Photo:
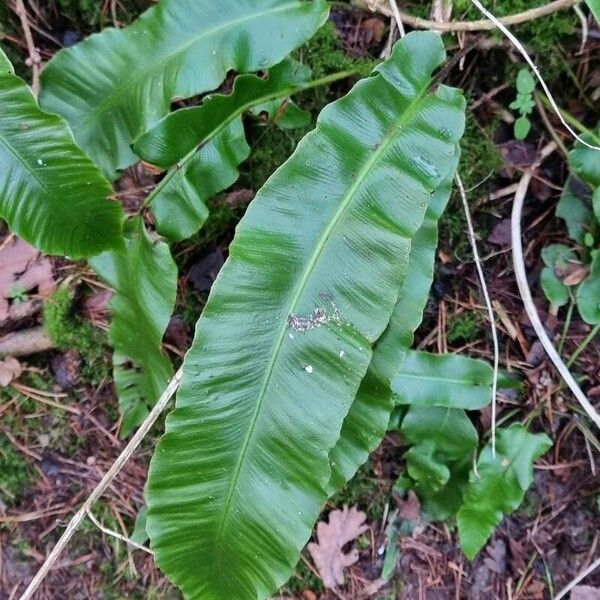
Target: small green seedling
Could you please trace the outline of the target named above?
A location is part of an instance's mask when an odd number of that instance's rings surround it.
[[[10,289],[7,296],[14,304],[18,304],[23,302],[27,300],[28,298],[27,290],[22,286],[18,284],[14,284]]]
[[[529,117],[535,105],[533,98],[533,92],[535,88],[535,82],[528,69],[523,68],[519,71],[516,82],[517,88],[517,98],[508,106],[513,110],[517,110],[520,115],[516,120],[514,124],[514,135],[517,140],[525,140],[531,129],[531,124]]]

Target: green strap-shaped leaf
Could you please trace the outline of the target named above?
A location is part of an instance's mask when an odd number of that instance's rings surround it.
[[[117,169],[125,168],[137,161],[129,144],[170,112],[171,102],[177,98],[187,98],[217,88],[229,70],[243,73],[265,69],[281,61],[289,52],[309,39],[327,17],[328,9],[324,0],[168,0],[162,1],[146,12],[133,25],[122,29],[106,29],[75,46],[61,51],[50,61],[42,73],[41,104],[45,109],[63,115],[72,126],[76,139],[109,176],[114,177]]]
[[[167,173],[150,195],[146,201],[154,216],[157,232],[172,241],[180,241],[189,237],[198,231],[210,215],[206,202],[212,197],[235,183],[239,176],[238,165],[250,156],[250,148],[246,141],[242,118],[238,117],[199,150],[193,153],[181,166],[177,165]]]
[[[576,262],[578,258],[574,250],[563,244],[552,244],[542,249],[542,258],[545,265],[541,273],[540,280],[545,295],[552,305],[559,307],[568,303],[570,298],[568,287],[563,283],[561,278],[565,276],[571,263]]]
[[[497,430],[496,456],[494,458],[490,443],[483,449],[477,463],[477,472],[471,472],[469,485],[466,492],[463,506],[459,510],[457,519],[461,546],[466,555],[472,560],[483,546],[504,515],[510,514],[518,508],[533,480],[533,463],[552,446],[551,440],[544,434],[530,434],[524,426],[516,424],[506,428]]]
[[[490,365],[483,361],[455,354],[437,355],[419,351],[408,351],[391,386],[397,403],[418,406],[433,406],[465,409],[470,410],[480,409],[490,403],[493,371]]]
[[[478,434],[466,412],[458,408],[443,408],[432,406],[410,406],[403,420],[400,430],[404,439],[412,446],[405,455],[408,473],[412,481],[406,481],[405,485],[415,489],[420,499],[424,516],[433,520],[441,520],[456,514],[461,505],[463,492],[468,482],[472,456],[478,442]],[[440,392],[444,394],[444,388],[440,388]],[[444,479],[438,476],[444,473]]]
[[[110,304],[112,316],[110,340],[114,350],[113,362],[115,383],[117,388],[122,419],[121,435],[125,436],[144,419],[172,376],[172,365],[162,349],[162,339],[175,305],[177,282],[177,269],[166,243],[151,238],[145,228],[141,217],[136,217],[125,223],[125,250],[120,252],[105,252],[91,260],[91,266],[116,290]]]
[[[592,220],[592,211],[586,196],[590,190],[579,180],[573,176],[569,176],[566,181],[559,201],[556,208],[556,216],[564,220],[570,237],[572,239],[583,246],[585,233],[589,231]]]
[[[264,599],[289,577],[323,504],[330,475],[329,455],[372,356],[371,346],[387,325],[405,274],[411,238],[421,225],[430,196],[453,166],[457,143],[464,127],[464,101],[459,92],[430,93],[431,73],[444,59],[443,45],[436,33],[410,33],[395,48],[391,59],[375,69],[375,74],[322,112],[315,130],[304,138],[291,158],[266,183],[239,224],[229,258],[220,273],[198,324],[195,340],[184,361],[184,375],[175,411],[167,417],[166,432],[153,456],[147,488],[148,530],[159,566],[191,599]]]
[[[577,142],[574,147],[569,153],[569,164],[572,172],[592,188],[600,187],[600,161],[598,157],[599,152],[595,149],[587,147],[580,142]],[[600,126],[597,131],[583,134],[582,138],[587,142],[593,145],[598,145],[600,138]]]
[[[585,0],[588,7],[595,18],[597,23],[600,24],[600,0]]]
[[[267,79],[251,74],[237,76],[232,91],[229,95],[217,94],[207,97],[201,105],[175,111],[164,118],[149,131],[141,135],[134,143],[134,151],[145,161],[162,168],[168,168],[178,163],[190,153],[214,137],[234,120],[253,108],[263,106],[273,113],[272,101],[277,100],[281,101],[299,90],[305,89],[310,82],[310,69],[295,61],[288,59],[270,69]]]
[[[454,163],[446,179],[435,192],[430,201],[423,224],[412,240],[407,274],[389,324],[387,328],[375,346],[372,362],[343,425],[341,435],[331,454],[332,477],[329,486],[329,494],[333,494],[352,478],[358,469],[381,442],[387,430],[391,412],[394,406],[391,383],[398,370],[406,352],[413,344],[414,334],[422,319],[434,273],[434,261],[438,238],[438,221],[446,206],[451,194],[454,172],[458,163],[458,149]]]
[[[15,75],[8,59],[0,48],[0,217],[4,218],[14,232],[46,253],[66,255],[75,258],[89,257],[109,248],[116,248],[120,245],[123,215],[121,205],[109,198],[113,189],[87,156],[78,148],[66,123],[59,117],[41,112],[28,86]]]
[[[233,184],[239,176],[238,165],[249,157],[250,150],[245,138],[241,117],[246,112],[267,112],[272,120],[279,118],[295,105],[284,106],[284,112],[278,109],[290,94],[311,85],[309,69],[292,60],[286,60],[271,69],[267,80],[253,75],[242,75],[236,78],[231,95],[214,95],[205,100],[200,106],[179,110],[162,119],[156,126],[137,140],[134,145],[135,150],[143,160],[164,168],[172,167],[146,201],[155,216],[157,232],[171,240],[179,241],[190,236],[200,228],[208,216],[207,200]]]
[[[576,297],[577,307],[582,318],[588,324],[595,325],[600,322],[600,250],[596,250],[594,254],[589,275],[577,288]]]

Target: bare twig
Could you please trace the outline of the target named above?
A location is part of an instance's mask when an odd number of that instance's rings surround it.
[[[553,109],[563,125],[575,139],[587,147],[596,150],[600,150],[600,147],[593,145],[581,138],[569,124],[562,114],[538,68],[522,44],[507,28],[500,19],[496,17],[483,6],[479,0],[470,0],[472,4],[494,23],[510,41],[523,57],[530,66],[548,98]]]
[[[403,38],[406,34],[399,9],[396,0],[389,0],[389,4],[390,4],[395,21],[398,28],[400,37]]]
[[[586,569],[581,573],[554,597],[554,600],[560,600],[566,596],[569,592],[596,569],[600,566],[600,556]]]
[[[41,57],[34,43],[31,31],[27,12],[23,0],[15,0],[16,11],[20,19],[28,50],[29,56],[26,62],[26,64],[32,68],[32,92],[37,96],[39,89],[39,80],[41,65]]]
[[[48,336],[42,326],[37,326],[32,328],[10,333],[0,339],[0,353],[17,357],[25,356],[49,350],[55,346]]]
[[[171,380],[148,416],[108,471],[77,512],[71,519],[64,532],[50,553],[42,566],[36,574],[19,600],[31,600],[33,595],[58,559],[89,510],[102,495],[138,447],[179,386],[182,376],[182,368],[180,368]]]
[[[511,218],[511,230],[513,261],[513,266],[518,287],[526,312],[535,331],[546,352],[563,379],[591,420],[600,428],[600,416],[580,388],[567,367],[562,360],[553,345],[544,328],[532,298],[527,279],[524,262],[521,233],[521,215],[525,197],[530,183],[533,177],[532,173],[557,147],[555,142],[552,142],[542,149],[539,160],[521,178],[514,200]]]
[[[149,554],[154,555],[153,551],[149,548],[143,545],[137,543],[131,539],[119,533],[104,526],[98,521],[89,508],[86,508],[86,513],[88,517],[94,524],[94,525],[104,533],[121,541],[135,548],[143,551]]]
[[[404,23],[416,29],[426,29],[449,32],[462,31],[488,31],[493,30],[498,26],[493,20],[487,19],[468,21],[453,21],[442,23],[413,16],[400,11],[401,18]],[[570,8],[578,4],[582,0],[556,0],[545,5],[516,14],[500,18],[500,22],[505,25],[514,25],[538,19],[564,9]],[[378,11],[392,17],[392,11],[380,0],[352,0],[352,4]]]
[[[491,437],[492,454],[495,458],[496,452],[496,407],[497,385],[499,366],[499,345],[495,317],[480,258],[465,191],[463,183],[458,173],[456,173],[455,178],[461,197],[467,224],[467,231],[481,287],[488,313],[492,335],[494,355],[493,370],[492,393]]]

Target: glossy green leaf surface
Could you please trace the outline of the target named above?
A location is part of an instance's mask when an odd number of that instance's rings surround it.
[[[582,144],[578,141],[569,153],[569,164],[572,172],[592,188],[600,187],[600,161],[598,157],[599,152]],[[584,140],[593,145],[598,143],[597,138],[600,132],[600,128],[596,134],[587,133],[582,136]]]
[[[380,443],[387,429],[394,403],[390,385],[397,372],[406,352],[413,344],[414,334],[422,319],[434,273],[434,261],[438,238],[438,221],[446,206],[451,194],[453,178],[459,154],[457,149],[455,162],[445,180],[433,194],[427,209],[423,224],[412,240],[407,274],[389,324],[375,346],[372,362],[343,425],[340,437],[331,453],[332,476],[329,486],[329,495],[333,494],[352,478],[360,466],[367,460],[368,456]]]
[[[126,437],[133,428],[141,423],[166,386],[172,375],[172,365],[162,349],[162,339],[175,305],[177,282],[177,269],[166,243],[150,238],[140,217],[136,217],[125,223],[125,250],[105,252],[90,261],[92,266],[105,281],[114,288],[115,293],[110,303],[112,317],[110,340],[114,350],[113,360],[114,378],[117,389],[122,419],[121,434]]]
[[[120,245],[123,215],[121,207],[116,201],[110,199],[112,188],[92,162],[76,144],[66,123],[59,117],[42,112],[28,86],[14,74],[11,64],[0,48],[0,215],[15,233],[48,254],[59,254],[77,258],[87,257]]]
[[[586,3],[591,12],[595,18],[597,23],[600,24],[600,0],[585,0]]]
[[[587,198],[588,188],[579,180],[573,176],[569,176],[566,182],[556,209],[556,216],[564,220],[570,237],[572,239],[580,244],[584,244],[584,239],[585,233],[589,230],[592,217],[592,212]]]
[[[561,278],[566,275],[570,264],[577,261],[577,254],[567,246],[563,244],[552,244],[542,249],[542,259],[545,265],[540,278],[543,291],[550,302],[555,306],[559,307],[568,303],[570,298],[567,286],[563,283]]]
[[[388,323],[406,272],[411,238],[421,226],[430,197],[454,164],[457,141],[464,127],[462,95],[445,90],[430,94],[431,73],[444,59],[443,43],[435,33],[411,33],[395,47],[391,59],[376,68],[372,77],[357,84],[347,96],[328,106],[320,115],[316,129],[302,140],[292,157],[268,180],[239,224],[229,254],[198,323],[195,340],[185,359],[183,380],[174,411],[167,418],[165,435],[158,445],[152,461],[147,488],[148,518],[147,527],[159,566],[191,599],[254,599],[268,596],[289,577],[324,502],[330,477],[329,453],[339,436],[341,426],[371,360],[372,346]]]
[[[592,261],[590,273],[586,279],[578,286],[576,294],[576,301],[578,310],[583,320],[589,324],[594,325],[600,323],[600,251],[596,250]]]
[[[489,444],[483,449],[477,463],[477,473],[472,471],[464,502],[457,516],[461,548],[471,560],[483,546],[503,517],[516,510],[523,500],[525,493],[533,481],[533,463],[552,446],[551,440],[544,434],[530,434],[523,425],[516,424],[506,428],[497,428],[497,445],[495,458]]]
[[[121,29],[108,29],[56,54],[43,71],[40,101],[43,108],[61,115],[70,123],[77,140],[108,176],[115,177],[116,171],[134,163],[136,158],[130,147],[131,142],[169,113],[172,101],[178,98],[188,98],[217,88],[230,70],[241,73],[257,71],[279,63],[291,51],[309,39],[327,17],[328,9],[325,0],[227,0],[221,3],[210,0],[163,0],[148,10],[131,26]]]
[[[207,200],[232,185],[239,176],[238,165],[249,157],[250,149],[246,141],[241,116],[248,111],[257,114],[265,111],[271,120],[282,120],[295,105],[285,101],[291,93],[305,88],[310,80],[310,70],[295,61],[287,59],[269,71],[267,80],[250,74],[236,77],[231,95],[212,95],[199,106],[176,111],[163,119],[152,129],[137,140],[134,145],[135,150],[143,160],[169,170],[146,201],[155,216],[157,232],[171,240],[179,241],[189,237],[200,228],[208,216]],[[299,119],[297,113],[292,121]]]
[[[250,110],[263,107],[274,117],[277,110],[272,101],[282,104],[283,100],[298,91],[305,88],[310,79],[310,70],[296,61],[286,59],[271,69],[265,79],[252,74],[241,75],[236,78],[230,94],[216,94],[207,97],[200,105],[175,111],[164,118],[149,131],[141,135],[134,143],[134,151],[145,161],[162,168],[168,168],[177,163],[195,149],[214,137],[234,120]]]
[[[157,232],[172,241],[181,241],[196,233],[208,218],[209,212],[206,202],[212,197],[235,183],[239,176],[238,165],[249,157],[250,149],[246,141],[242,119],[238,117],[186,160],[184,164],[176,166],[167,173],[147,199],[147,203],[154,215]]]
[[[392,382],[391,387],[397,403],[417,406],[457,408],[472,410],[483,408],[490,402],[493,371],[490,365],[483,361],[454,354],[437,355],[418,351],[408,351],[398,371]]]

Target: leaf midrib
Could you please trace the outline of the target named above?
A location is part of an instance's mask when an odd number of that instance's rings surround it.
[[[451,384],[455,384],[465,386],[475,386],[481,388],[485,387],[480,382],[473,380],[449,378],[433,375],[422,375],[400,372],[395,376],[398,378],[404,378],[418,380],[422,380],[431,382],[432,380],[437,381],[441,381],[446,382]]]
[[[428,83],[421,88],[408,109],[401,116],[397,123],[380,145],[371,155],[345,196],[341,200],[340,205],[333,218],[325,229],[302,273],[287,309],[284,313],[285,317],[281,323],[261,387],[258,396],[258,400],[236,463],[234,468],[230,486],[225,500],[221,519],[215,539],[218,554],[220,546],[221,539],[230,510],[235,490],[265,397],[265,393],[273,373],[276,362],[287,328],[287,316],[293,313],[312,272],[312,270],[320,256],[328,240],[354,196],[371,170],[379,160],[391,144],[397,137],[405,124],[409,121],[421,106],[427,96],[429,84]]]
[[[0,128],[0,140],[4,146],[22,167],[35,181],[44,194],[52,199],[52,204],[56,205],[58,197],[53,191],[53,187],[39,179],[36,167],[28,161],[26,157],[13,146],[7,138],[7,134],[4,130]],[[15,74],[10,74],[6,77],[14,79],[18,87],[12,87],[8,89],[0,89],[0,96],[6,91],[10,94],[11,90],[17,94],[30,93],[25,90],[20,90],[20,80]],[[42,170],[45,167],[41,166]],[[32,98],[34,102],[36,101]]]
[[[108,96],[82,119],[77,126],[73,126],[73,131],[78,131],[85,126],[92,120],[96,119],[98,114],[104,112],[105,109],[112,106],[121,96],[120,92],[129,88],[133,88],[137,87],[140,80],[149,72],[162,69],[164,64],[205,38],[213,35],[220,31],[237,26],[245,22],[286,11],[295,8],[301,7],[303,3],[297,1],[266,11],[264,11],[240,18],[234,21],[230,21],[202,33],[166,55],[157,62],[150,62],[147,66],[136,72],[136,77],[132,79],[124,77],[121,84],[113,88],[112,93]]]

